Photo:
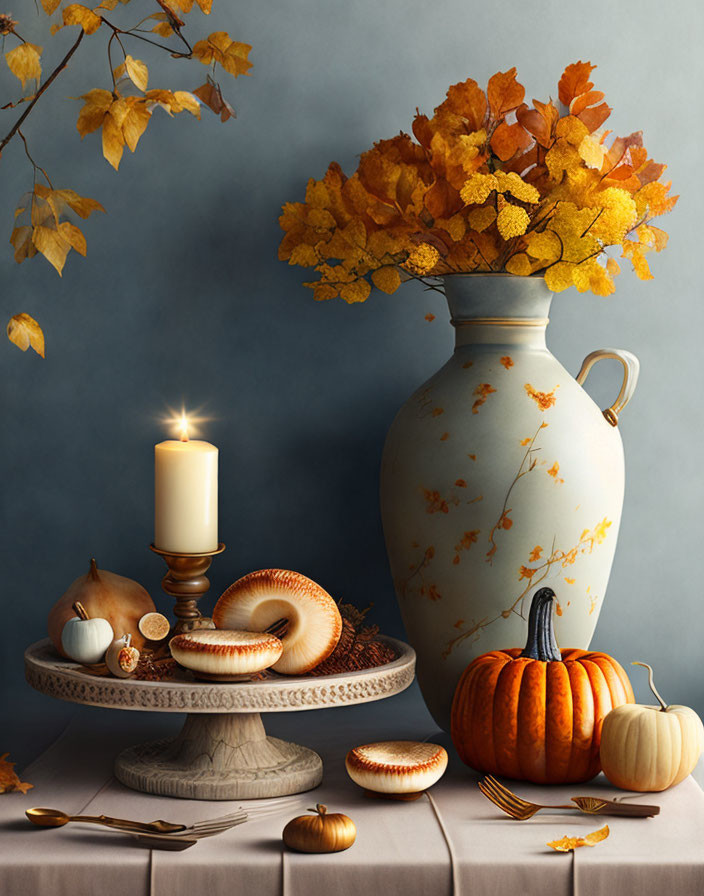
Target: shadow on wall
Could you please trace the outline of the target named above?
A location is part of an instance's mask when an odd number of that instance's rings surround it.
[[[230,581],[256,568],[275,567],[295,569],[320,583],[337,600],[351,603],[362,609],[373,603],[368,619],[388,634],[402,637],[403,633],[384,545],[379,505],[379,467],[385,431],[379,428],[362,431],[354,426],[343,432],[338,426],[334,433],[308,431],[278,442],[275,453],[267,458],[266,471],[239,489],[243,506],[254,506],[258,495],[266,495],[267,512],[252,520],[253,525],[245,527],[230,509],[222,519],[222,531],[235,533],[229,558]],[[223,489],[228,489],[226,473]]]

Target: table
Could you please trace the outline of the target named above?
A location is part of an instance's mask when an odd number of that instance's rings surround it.
[[[115,775],[121,782],[135,789],[162,795],[211,800],[249,799],[293,794],[319,786],[324,770],[320,756],[311,749],[266,734],[260,714],[276,711],[295,712],[380,700],[398,694],[414,681],[415,651],[404,642],[391,638],[383,638],[394,648],[396,659],[379,667],[322,676],[278,676],[270,679],[221,683],[198,681],[186,670],[179,670],[182,680],[150,681],[88,675],[82,666],[59,657],[48,638],[35,643],[25,650],[25,674],[31,686],[47,695],[72,702],[131,711],[187,714],[182,730],[175,738],[164,738],[127,748],[115,759]]]
[[[4,896],[187,896],[206,893],[210,896],[327,896],[570,896],[663,896],[700,896],[704,891],[704,794],[690,777],[674,790],[646,798],[661,805],[660,817],[642,820],[541,813],[525,824],[506,818],[479,794],[475,776],[452,755],[447,775],[428,794],[412,804],[368,799],[346,776],[343,759],[349,746],[392,737],[428,739],[450,746],[433,724],[415,687],[381,703],[269,717],[268,727],[283,738],[293,736],[322,755],[326,770],[322,785],[313,792],[278,799],[279,814],[251,822],[180,853],[150,851],[119,835],[79,825],[52,830],[30,829],[23,819],[24,808],[34,805],[144,819],[162,818],[192,821],[219,815],[239,805],[260,805],[275,801],[216,802],[181,800],[130,791],[112,777],[112,758],[137,738],[168,734],[174,719],[143,714],[120,714],[88,708],[23,776],[36,786],[29,793],[0,796],[0,893]],[[346,852],[318,857],[285,852],[279,836],[286,821],[317,801],[350,815],[358,826],[357,842]],[[586,834],[606,822],[612,835],[597,847],[562,855],[545,848],[546,841],[565,835]],[[515,785],[528,799],[562,798],[572,794],[614,795],[604,779],[563,789]]]

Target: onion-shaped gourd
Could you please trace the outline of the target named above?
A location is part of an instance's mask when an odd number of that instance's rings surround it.
[[[114,634],[111,625],[106,619],[97,617],[91,619],[80,602],[76,602],[73,607],[75,615],[66,622],[63,628],[61,639],[64,655],[80,663],[87,664],[93,664],[101,662],[107,649],[113,640]]]
[[[110,672],[115,676],[119,678],[129,678],[135,671],[139,662],[140,656],[140,652],[131,643],[131,634],[128,633],[120,638],[114,640],[108,648],[105,655],[105,662]]]
[[[283,842],[290,848],[299,852],[316,853],[329,853],[345,850],[354,843],[356,836],[356,827],[350,818],[343,814],[328,814],[326,806],[317,804],[313,815],[298,816],[287,823],[283,831]]]
[[[48,634],[54,646],[61,655],[67,656],[62,647],[61,636],[66,621],[74,616],[72,606],[77,600],[82,604],[90,617],[99,617],[107,620],[115,633],[127,632],[132,634],[132,644],[140,650],[146,641],[138,629],[139,620],[146,614],[156,609],[147,591],[134,580],[98,568],[93,558],[88,573],[75,580],[50,611],[48,619]]]
[[[704,748],[704,727],[700,718],[691,708],[679,705],[666,705],[654,686],[652,668],[644,663],[633,663],[649,669],[649,685],[660,706],[636,705],[620,706],[611,711],[604,720],[600,751],[603,771],[610,782],[621,789],[641,792],[660,791],[676,785],[692,772]]]
[[[492,651],[476,658],[463,673],[454,696],[451,717],[451,736],[460,758],[474,769],[519,780],[554,784],[587,781],[600,771],[599,746],[603,718],[616,706],[635,701],[627,674],[618,662],[606,654],[578,649],[558,649],[553,630],[553,590],[544,587],[535,593],[531,604],[526,647]]]

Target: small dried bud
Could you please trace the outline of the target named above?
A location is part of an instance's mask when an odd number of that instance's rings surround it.
[[[0,14],[0,35],[7,35],[13,31],[18,22],[14,21],[9,14]]]

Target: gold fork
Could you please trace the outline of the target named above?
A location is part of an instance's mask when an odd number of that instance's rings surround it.
[[[650,817],[659,814],[660,808],[655,805],[644,805],[626,804],[589,796],[581,796],[571,797],[571,804],[543,805],[528,801],[516,795],[492,776],[487,776],[478,782],[478,786],[483,795],[515,820],[527,820],[543,809],[577,809],[585,814],[608,815],[627,817]]]

